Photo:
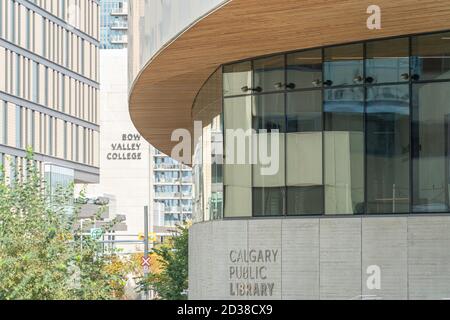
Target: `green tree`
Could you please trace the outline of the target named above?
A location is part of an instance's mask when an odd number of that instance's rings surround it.
[[[186,292],[188,288],[188,248],[189,226],[184,224],[183,226],[178,226],[172,237],[171,237],[163,244],[158,247],[153,249],[153,256],[157,258],[159,271],[150,274],[138,283],[141,290],[154,290],[158,299],[169,300],[187,300]]]
[[[0,167],[0,299],[32,299],[40,300],[79,299],[112,299],[117,298],[114,284],[124,280],[125,275],[120,273],[111,273],[108,267],[115,256],[104,253],[101,244],[96,240],[82,234],[77,217],[80,207],[73,203],[73,188],[57,188],[50,201],[45,185],[37,168],[31,151],[29,151],[24,166],[14,168],[12,177],[6,179],[4,170]],[[109,227],[113,226],[113,221]]]

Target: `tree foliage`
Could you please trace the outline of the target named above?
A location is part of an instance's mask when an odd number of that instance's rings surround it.
[[[32,299],[40,300],[79,299],[115,299],[121,294],[117,287],[125,281],[125,274],[120,270],[110,267],[117,257],[112,254],[105,254],[99,241],[83,235],[77,217],[80,209],[73,201],[73,188],[58,188],[50,199],[45,190],[45,183],[37,169],[30,150],[23,168],[14,168],[14,174],[10,179],[6,179],[3,169],[0,169],[0,299]]]
[[[147,277],[142,279],[139,283],[141,290],[154,290],[158,299],[169,300],[184,300],[188,298],[186,294],[188,287],[188,243],[189,225],[178,226],[172,237],[169,238],[165,243],[154,249],[151,256],[153,261],[156,258],[156,262],[152,261],[152,265],[155,266]]]

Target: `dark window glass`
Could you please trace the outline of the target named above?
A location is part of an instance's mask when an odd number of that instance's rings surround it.
[[[449,172],[450,164],[448,155],[450,148],[450,83],[429,83],[427,84],[417,84],[413,85],[413,128],[412,136],[413,146],[413,212],[445,212],[449,211]]]
[[[256,130],[267,130],[269,133],[273,130],[277,130],[280,132],[285,132],[285,97],[284,93],[277,93],[275,94],[270,94],[258,95],[253,97],[254,100],[252,113],[253,115],[253,128]]]
[[[287,93],[287,132],[305,132],[322,131],[322,90],[313,90],[311,91],[306,91]]]
[[[366,120],[366,126],[367,178],[366,182],[367,198],[367,213],[404,213],[409,211],[410,190],[409,185],[409,163],[410,155],[409,148],[410,142],[409,85],[382,86],[371,87],[367,89]]]
[[[413,37],[412,40],[412,57],[413,55],[412,66],[413,72],[417,80],[427,80],[450,79],[450,33],[444,33],[440,34],[428,35]]]
[[[260,59],[254,61],[254,84],[256,91],[260,90],[266,92],[284,90],[285,88],[285,68],[284,55],[283,55],[273,57]]]
[[[320,87],[322,84],[322,49],[317,50],[305,51],[287,55],[287,74],[288,84],[290,89],[301,88],[309,88]]]
[[[356,44],[352,45],[342,46],[326,48],[324,52],[325,56],[324,59],[324,86],[360,85],[364,83],[363,75],[363,44]]]
[[[224,66],[223,71],[223,90],[224,96],[229,96],[247,94],[253,93],[247,88],[251,88],[252,82],[251,62],[249,61],[247,62],[239,63],[231,65]]]
[[[324,106],[325,112],[324,162],[325,206],[325,210],[326,214],[358,214],[364,212],[364,96],[362,87],[356,87],[343,89],[326,90]]]
[[[323,201],[323,186],[310,186],[306,187],[287,187],[287,215],[316,215],[323,214],[324,210]]]
[[[370,84],[375,83],[400,82],[405,82],[409,80],[409,38],[399,38],[401,39],[384,40],[380,41],[368,42],[366,46],[366,83]]]
[[[285,187],[277,187],[269,188],[253,188],[253,216],[277,216],[284,215],[284,201]]]

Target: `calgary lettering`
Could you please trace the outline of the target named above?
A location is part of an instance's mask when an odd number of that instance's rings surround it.
[[[237,263],[246,262],[244,263],[253,262],[251,263],[260,262],[277,262],[278,250],[236,250],[232,250],[230,253],[230,261],[233,263]]]

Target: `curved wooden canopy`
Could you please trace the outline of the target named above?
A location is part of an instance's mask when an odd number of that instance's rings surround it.
[[[209,76],[222,64],[253,57],[275,53],[378,38],[443,30],[450,30],[450,0],[378,0],[376,4],[381,8],[382,30],[368,30],[366,23],[368,16],[367,9],[374,1],[356,0],[231,0],[226,4],[202,18],[174,39],[163,48],[147,63],[133,83],[129,98],[129,109],[133,123],[146,140],[165,153],[170,155],[172,148],[177,142],[171,142],[171,133],[178,128],[192,129],[191,109],[196,95]]]

